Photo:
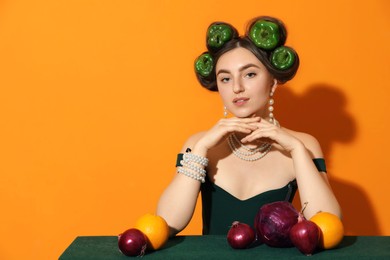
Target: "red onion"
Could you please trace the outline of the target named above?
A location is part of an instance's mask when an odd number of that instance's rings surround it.
[[[234,221],[231,227],[228,232],[227,236],[227,240],[229,244],[232,248],[239,249],[243,249],[249,247],[255,240],[255,231],[248,224],[237,222],[239,221]]]
[[[320,228],[313,222],[309,220],[306,220],[304,216],[303,217],[303,212],[306,207],[308,203],[305,201],[305,205],[298,217],[298,223],[293,226],[290,231],[290,238],[295,247],[297,247],[303,254],[308,255],[312,255],[318,246],[321,236]]]
[[[279,201],[277,202],[269,203],[262,206],[259,210],[256,216],[255,221],[255,227],[258,237],[266,244],[270,246],[277,247],[289,247],[293,246],[289,236],[290,229],[297,223],[299,214],[292,204],[286,201]]]
[[[127,230],[118,236],[118,245],[119,249],[124,255],[129,256],[143,256],[147,247],[147,238],[144,233],[137,229],[133,228]]]

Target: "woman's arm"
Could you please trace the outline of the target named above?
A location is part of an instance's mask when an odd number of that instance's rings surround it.
[[[175,175],[172,181],[162,194],[159,200],[157,208],[157,214],[166,220],[170,228],[170,236],[173,236],[185,228],[191,219],[194,212],[200,188],[200,181],[188,177],[183,174],[175,174]],[[185,144],[180,153],[185,153],[186,148],[193,148],[194,144],[200,135],[198,135],[190,138]]]
[[[158,203],[157,210],[157,214],[163,217],[167,222],[171,230],[170,235],[172,236],[184,229],[191,219],[195,208],[200,188],[200,182],[183,174],[176,174],[172,181],[163,193]],[[229,133],[234,132],[249,133],[258,128],[250,124],[260,121],[260,118],[247,118],[245,119],[233,118],[222,119],[213,127],[209,131],[200,133],[191,137],[185,144],[181,152],[184,153],[187,148],[192,149],[191,153],[203,157],[207,157],[208,150],[219,144]]]
[[[312,160],[314,158],[322,158],[323,156],[319,143],[314,137],[306,134],[293,132],[289,130],[278,127],[270,123],[265,120],[261,120],[261,122],[257,123],[258,129],[241,140],[243,142],[250,142],[258,139],[265,138],[269,139],[283,147],[291,155],[293,162],[295,175],[297,182],[302,205],[307,202],[307,206],[304,212],[305,217],[309,219],[315,214],[320,211],[324,211],[329,212],[341,217],[341,210],[336,198],[329,184],[325,173],[319,173]]]
[[[301,142],[297,143],[291,153],[294,165],[297,183],[299,188],[300,199],[303,207],[303,203],[308,202],[307,206],[304,212],[305,217],[309,219],[315,214],[320,211],[329,212],[341,217],[341,211],[340,206],[329,184],[326,173],[319,172],[312,161],[313,158],[323,158],[322,150],[318,142],[314,137],[305,134],[300,137]]]

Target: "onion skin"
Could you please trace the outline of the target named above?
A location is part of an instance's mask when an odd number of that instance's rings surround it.
[[[256,216],[255,221],[255,227],[258,237],[261,241],[269,246],[276,247],[292,247],[293,245],[290,238],[290,230],[298,221],[299,212],[294,208],[292,204],[286,201],[276,201],[278,202],[269,203],[262,206],[259,210]]]
[[[139,230],[135,228],[132,228],[127,230],[118,236],[118,245],[119,249],[124,255],[129,256],[143,256],[147,247],[147,238],[144,233]]]
[[[256,236],[255,235],[255,231],[247,224],[236,221],[234,222],[233,222],[231,227],[228,232],[227,236],[227,240],[230,246],[235,249],[243,249],[247,248],[251,245],[252,245],[255,240]]]
[[[313,222],[304,218],[301,213],[298,220],[298,223],[293,226],[290,231],[290,238],[295,247],[299,248],[299,251],[306,255],[312,255],[318,247],[321,235],[319,227]]]

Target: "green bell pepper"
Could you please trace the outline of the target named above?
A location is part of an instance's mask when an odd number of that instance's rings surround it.
[[[211,26],[210,26],[207,33],[207,42],[210,47],[215,48],[219,48],[233,37],[233,31],[231,27],[225,24],[215,24]]]
[[[271,55],[271,62],[274,67],[280,70],[286,70],[292,67],[294,63],[296,58],[295,55],[296,55],[294,51],[290,48],[285,46],[281,46],[274,50]]]
[[[197,58],[195,62],[195,68],[196,72],[200,74],[201,76],[205,77],[209,76],[213,69],[214,63],[212,56],[208,53],[204,53]]]
[[[257,21],[251,26],[249,34],[250,39],[252,40],[257,47],[267,50],[271,50],[273,49],[278,45],[280,37],[279,27],[276,23],[264,20],[260,20],[258,21]]]

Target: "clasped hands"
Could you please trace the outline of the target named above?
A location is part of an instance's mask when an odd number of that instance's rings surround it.
[[[215,125],[198,141],[197,146],[202,146],[207,150],[221,143],[230,133],[239,133],[247,135],[240,140],[243,144],[254,142],[257,140],[263,142],[275,143],[279,144],[282,148],[291,153],[294,149],[300,146],[303,146],[302,142],[294,136],[287,130],[267,121],[267,120],[260,117],[241,118],[233,117],[219,120],[216,125]]]

